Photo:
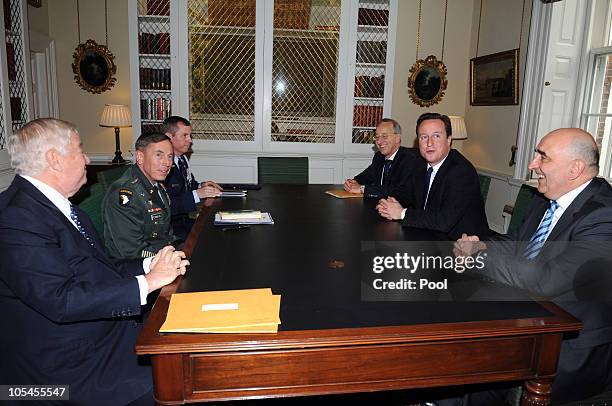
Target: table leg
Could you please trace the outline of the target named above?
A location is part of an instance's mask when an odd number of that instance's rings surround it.
[[[521,406],[547,406],[551,405],[550,395],[552,388],[552,379],[533,379],[535,380],[526,381],[523,387],[523,392],[521,402]]]

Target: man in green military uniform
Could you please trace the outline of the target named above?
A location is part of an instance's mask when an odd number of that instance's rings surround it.
[[[173,163],[173,151],[170,139],[165,134],[151,133],[140,136],[136,142],[136,162],[116,181],[112,184],[106,194],[102,205],[104,226],[104,236],[106,248],[112,256],[120,258],[139,258],[152,256],[163,247],[176,242],[178,238],[172,233],[171,223],[170,202],[162,183]]]

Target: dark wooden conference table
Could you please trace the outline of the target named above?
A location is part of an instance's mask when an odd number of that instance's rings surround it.
[[[446,386],[503,381],[524,381],[523,404],[547,404],[563,334],[580,330],[580,322],[553,304],[530,301],[502,302],[410,301],[362,300],[362,241],[398,241],[414,239],[422,230],[402,229],[398,223],[383,220],[374,211],[375,202],[358,198],[340,200],[323,193],[337,185],[263,185],[261,190],[248,192],[248,197],[216,199],[203,206],[185,247],[192,263],[187,274],[162,290],[137,340],[136,353],[151,357],[156,399],[159,404],[178,404],[201,401],[247,399],[349,393]],[[274,294],[282,294],[279,332],[275,334],[160,334],[159,329],[165,318],[171,293],[181,292],[255,288],[270,287]],[[270,212],[276,224],[253,226],[247,229],[224,231],[213,223],[215,211],[253,209]]]

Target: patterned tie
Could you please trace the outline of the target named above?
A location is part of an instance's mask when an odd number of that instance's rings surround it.
[[[555,200],[551,201],[549,209],[547,210],[541,223],[536,231],[531,238],[529,243],[526,248],[523,254],[524,257],[531,260],[537,257],[541,249],[544,244],[549,233],[554,213],[559,206]]]
[[[426,181],[425,181],[423,193],[424,199],[423,209],[427,208],[426,207],[429,190],[429,188],[431,177],[433,171],[433,167],[428,167],[426,177]]]
[[[70,217],[75,224],[77,228],[80,233],[89,243],[94,248],[94,244],[93,240],[82,225],[80,219],[79,219],[77,211],[74,205],[70,204]]]
[[[383,168],[383,174],[381,182],[381,185],[385,185],[389,184],[390,180],[390,169],[393,161],[391,160],[385,160]]]
[[[189,182],[188,175],[188,165],[184,156],[185,155],[182,155],[178,157],[178,161],[179,169],[184,180],[184,182],[187,189],[188,187]]]

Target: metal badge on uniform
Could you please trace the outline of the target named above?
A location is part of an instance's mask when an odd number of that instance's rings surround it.
[[[119,189],[119,201],[120,205],[124,206],[128,204],[130,200],[133,195],[132,191],[128,189]]]
[[[150,214],[151,220],[154,221],[154,222],[163,218],[163,214],[158,212],[155,212]]]

